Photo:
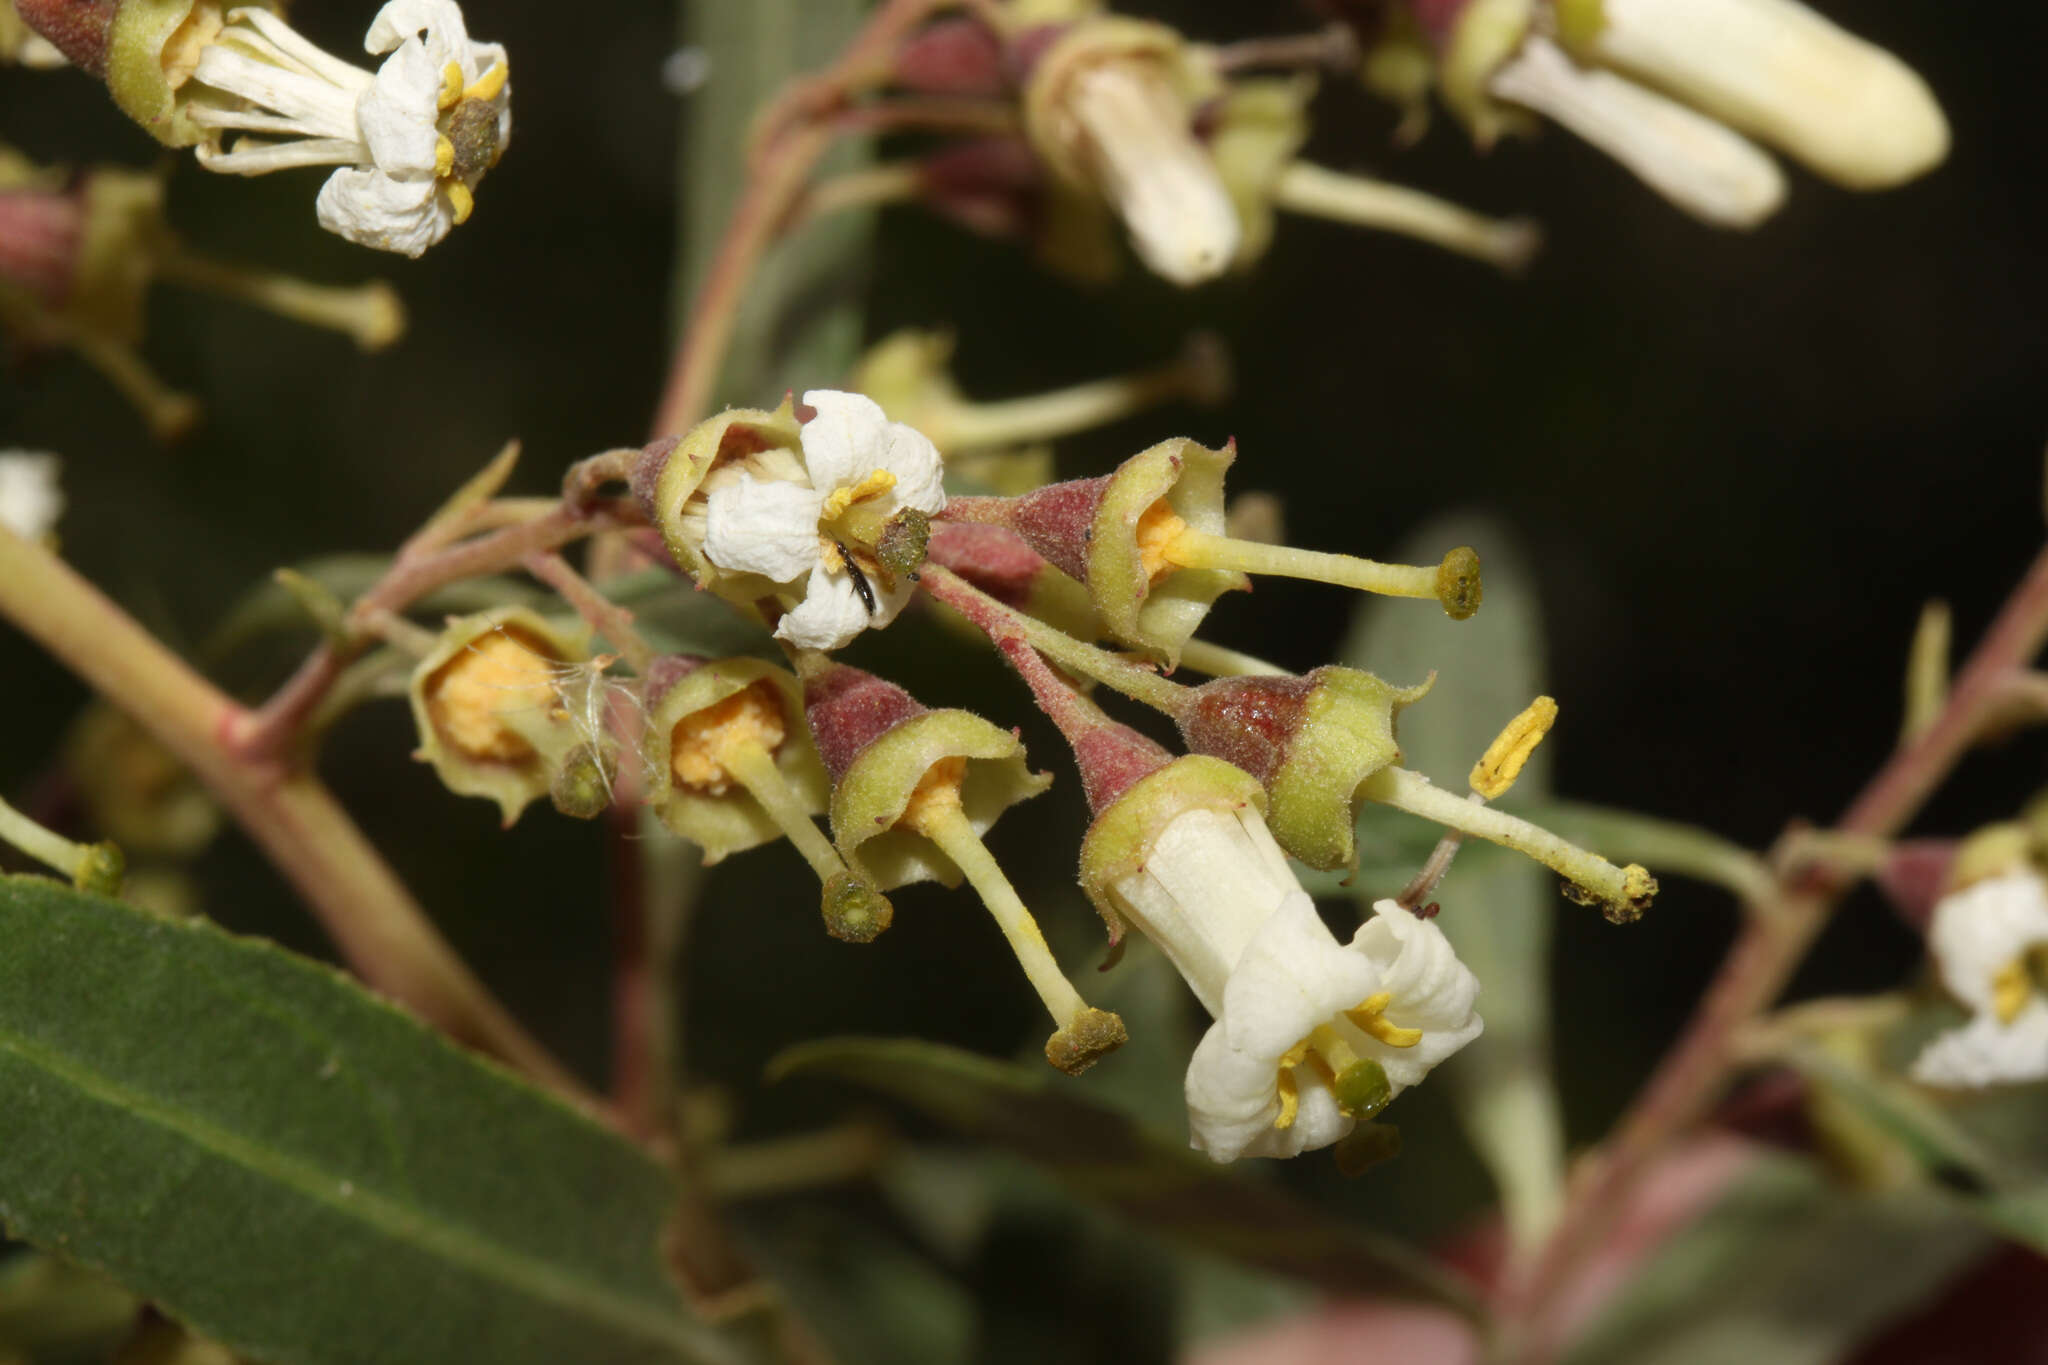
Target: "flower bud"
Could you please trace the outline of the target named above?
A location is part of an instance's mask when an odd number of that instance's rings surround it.
[[[222,826],[221,812],[202,784],[162,743],[123,712],[100,702],[85,709],[64,744],[63,766],[84,803],[93,828],[138,857],[182,860],[195,856],[212,841]]]
[[[1211,159],[1192,131],[1195,104],[1219,92],[1217,77],[1192,57],[1178,34],[1159,24],[1105,17],[1072,25],[1033,63],[1025,89],[1025,128],[1034,148],[1060,181],[1104,198],[1123,219],[1137,253],[1152,270],[1174,283],[1189,287],[1221,274],[1237,255],[1242,234],[1235,209]]]
[[[788,801],[771,792],[765,802],[752,791],[760,780],[746,762],[757,749],[800,808],[802,818],[824,812],[828,788],[824,769],[804,727],[801,688],[792,674],[764,661],[746,658],[705,661],[667,655],[650,670],[647,682],[648,715],[642,730],[648,801],[668,828],[702,847],[706,865],[784,836],[787,832],[771,807]]]
[[[457,794],[479,796],[498,802],[508,828],[529,802],[550,792],[558,769],[576,746],[592,742],[564,704],[564,672],[587,658],[584,647],[526,608],[501,608],[452,621],[413,672],[409,694],[421,745],[415,756],[431,764],[444,785]]]
[[[1321,871],[1356,865],[1355,823],[1366,780],[1401,757],[1394,730],[1397,713],[1429,691],[1433,678],[1414,688],[1398,688],[1366,672],[1331,664],[1301,677],[1221,678],[1192,690],[1176,721],[1190,750],[1225,760],[1258,779],[1269,797],[1268,821],[1275,839],[1293,856]]]
[[[702,586],[737,600],[751,600],[745,575],[728,575],[704,556],[708,497],[713,490],[748,474],[765,479],[805,479],[800,429],[789,397],[776,410],[730,409],[701,423],[681,437],[664,437],[646,447],[630,479],[633,493],[651,523],[659,529],[671,557]]]
[[[1917,178],[1945,160],[1950,134],[1941,109],[1922,78],[1893,55],[1856,37],[1792,0],[1556,0],[1559,35],[1576,56],[1638,77],[1730,127],[1737,128],[1790,155],[1824,178],[1851,189],[1880,190]]]

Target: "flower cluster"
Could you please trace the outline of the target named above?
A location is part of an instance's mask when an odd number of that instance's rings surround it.
[[[1338,1143],[1479,1034],[1478,983],[1413,895],[1380,900],[1370,921],[1342,942],[1326,928],[1289,859],[1323,870],[1356,866],[1356,816],[1369,801],[1408,810],[1466,835],[1515,846],[1559,871],[1573,897],[1633,919],[1656,890],[1643,868],[1617,867],[1487,803],[1507,789],[1556,712],[1547,697],[1509,725],[1457,795],[1398,765],[1397,714],[1428,691],[1331,666],[1298,677],[1219,647],[1198,634],[1213,600],[1269,573],[1431,601],[1456,620],[1482,606],[1478,555],[1461,545],[1430,566],[1390,564],[1231,536],[1222,484],[1237,455],[1176,437],[1141,452],[1107,475],[996,495],[947,495],[941,446],[864,394],[815,389],[772,410],[735,409],[570,479],[571,503],[622,477],[649,532],[641,545],[779,642],[786,662],[661,654],[559,561],[542,574],[584,618],[579,628],[510,608],[458,620],[417,648],[412,694],[422,753],[452,789],[497,801],[508,823],[543,794],[562,812],[588,818],[629,789],[711,861],[786,838],[818,875],[824,927],[840,940],[869,942],[892,925],[891,891],[917,882],[965,883],[986,907],[1052,1020],[1045,1056],[1068,1073],[1085,1069],[1126,1040],[1121,1019],[1089,1003],[1064,971],[987,841],[1007,809],[1048,789],[1016,732],[962,709],[930,709],[897,684],[831,655],[920,603],[1000,652],[1069,741],[1094,818],[1079,850],[1079,883],[1107,923],[1114,950],[1134,926],[1176,965],[1215,1020],[1190,1061],[1185,1086],[1193,1144],[1217,1159],[1289,1155]],[[950,447],[998,451],[1078,416],[1109,416],[1214,373],[1213,358],[1043,399],[972,405],[933,364],[930,344],[890,337],[863,366],[892,404],[930,416]],[[1179,758],[1105,713],[1076,680],[1097,683],[1166,714],[1187,745]],[[1177,664],[1212,674],[1202,686],[1169,679]],[[593,630],[617,653],[591,655]]]

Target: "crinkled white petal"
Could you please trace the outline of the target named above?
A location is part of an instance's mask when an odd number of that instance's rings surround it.
[[[437,126],[442,65],[420,43],[407,41],[380,66],[371,89],[363,94],[355,109],[362,136],[378,169],[395,178],[435,178],[436,152],[441,135]]]
[[[362,81],[346,85],[260,60],[228,42],[216,42],[202,50],[192,78],[216,89],[243,98],[287,120],[289,130],[307,138],[360,141],[355,106],[362,89],[370,83],[369,73],[358,73]]]
[[[1979,1088],[1994,1085],[2027,1083],[2048,1079],[2048,1003],[2036,995],[2007,1026],[1990,1012],[1976,1014],[1964,1025],[1937,1036],[1924,1048],[1911,1067],[1912,1078],[1924,1084],[1953,1088]]]
[[[1945,987],[1976,1014],[1989,1011],[1993,1006],[1994,979],[1999,972],[2033,947],[2048,945],[2048,888],[2034,872],[2022,871],[1980,881],[1943,898],[1934,909],[1927,941]]]
[[[804,457],[814,486],[825,490],[857,486],[871,473],[885,469],[897,482],[880,503],[886,515],[908,508],[934,514],[944,507],[943,462],[934,444],[914,428],[888,420],[881,407],[863,394],[813,389],[803,394],[803,402],[817,413],[802,429]]]
[[[453,225],[452,211],[432,179],[397,180],[370,168],[344,168],[333,173],[322,187],[315,206],[320,226],[360,245],[417,257],[445,237]]]
[[[1225,986],[1222,1011],[1194,1051],[1185,1081],[1192,1145],[1219,1161],[1233,1161],[1247,1152],[1280,1113],[1278,1066],[1281,1057],[1315,1029],[1378,990],[1379,972],[1365,955],[1340,946],[1321,922],[1308,895],[1297,889],[1286,897],[1252,938]],[[1350,1121],[1337,1114],[1337,1122],[1319,1124],[1291,1137],[1292,1128],[1271,1140],[1301,1151],[1333,1142],[1350,1130]],[[1305,1067],[1295,1073],[1305,1108],[1313,1073]]]
[[[816,490],[793,483],[757,480],[744,473],[736,481],[714,490],[706,501],[706,529],[702,552],[713,564],[728,571],[756,573],[780,583],[793,583],[820,566],[819,521],[823,499]]]
[[[803,600],[779,620],[774,636],[800,648],[829,651],[841,648],[874,623],[856,589],[850,574],[829,572],[821,566],[810,575]]]
[[[480,73],[460,7],[452,0],[391,0],[378,11],[365,35],[364,50],[374,55],[390,52],[424,33],[424,46],[443,64],[452,59],[461,65],[465,83],[474,81]]]
[[[24,538],[39,539],[51,532],[64,509],[65,501],[59,481],[61,462],[56,455],[13,450],[0,452],[0,524]]]
[[[1381,1062],[1395,1094],[1421,1081],[1434,1067],[1479,1036],[1484,1024],[1475,1012],[1480,982],[1458,958],[1448,939],[1434,922],[1421,919],[1390,899],[1374,905],[1375,914],[1355,935],[1350,946],[1373,960],[1380,970],[1380,989],[1393,997],[1382,1017],[1392,1026],[1422,1030],[1423,1038],[1412,1047],[1396,1048],[1343,1022],[1338,1029],[1360,1055]]]

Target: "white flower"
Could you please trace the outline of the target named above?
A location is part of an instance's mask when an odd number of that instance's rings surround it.
[[[1185,1083],[1193,1146],[1221,1162],[1244,1156],[1286,1157],[1334,1143],[1352,1131],[1356,1119],[1341,1109],[1332,1081],[1349,1068],[1370,1062],[1385,1074],[1384,1100],[1397,1095],[1479,1034],[1483,1023],[1473,1011],[1479,985],[1435,925],[1386,900],[1347,945],[1329,933],[1258,813],[1247,806],[1231,811],[1197,807],[1173,818],[1155,841],[1142,868],[1111,888],[1119,909],[1163,949],[1216,1019],[1192,1056]]]
[[[729,572],[758,574],[802,599],[780,621],[774,634],[800,648],[830,650],[842,647],[869,626],[887,626],[911,598],[912,585],[883,571],[869,549],[884,524],[902,510],[936,513],[945,505],[942,462],[934,445],[912,427],[889,421],[877,403],[860,394],[813,390],[802,401],[816,413],[801,429],[806,481],[760,479],[745,471],[707,492],[703,555],[714,565]]]
[[[1159,74],[1136,62],[1106,61],[1088,67],[1071,78],[1066,108],[1076,128],[1093,176],[1128,228],[1134,249],[1152,271],[1177,285],[1192,286],[1220,275],[1236,256],[1242,233],[1237,213],[1212,159],[1190,132],[1186,105]]]
[[[1783,173],[1771,157],[1741,135],[1675,101],[1610,72],[1577,64],[1549,40],[1533,35],[1490,77],[1489,90],[1497,97],[1537,110],[1608,154],[1675,205],[1703,221],[1722,227],[1750,228],[1769,216],[1781,205],[1786,189]]]
[[[38,540],[49,534],[64,510],[65,501],[58,480],[61,461],[54,455],[16,450],[0,451],[0,525],[27,539]]]
[[[1822,176],[1853,189],[1882,189],[1922,175],[1945,159],[1950,139],[1945,117],[1925,81],[1894,56],[1846,32],[1795,0],[1601,0],[1601,22],[1586,43],[1590,55],[1672,93],[1694,107],[1785,151]]]
[[[217,107],[200,98],[189,106],[192,120],[215,132],[217,141],[198,150],[201,165],[225,173],[256,174],[306,165],[339,165],[317,197],[320,225],[358,244],[417,257],[470,215],[475,187],[503,151],[510,134],[508,67],[503,47],[469,41],[460,9],[452,0],[392,0],[379,11],[364,40],[367,53],[390,54],[374,74],[329,56],[264,9],[231,10],[228,24],[199,56],[193,80],[248,102],[250,107]],[[227,128],[296,138],[274,143],[245,137],[223,152],[216,135]]]
[[[1943,898],[1935,908],[1929,931],[1929,947],[1944,985],[1971,1013],[1970,1021],[1931,1040],[1912,1065],[1912,1076],[1925,1084],[1965,1088],[2048,1079],[2048,997],[2043,988],[2048,949],[2048,889],[2033,871],[2020,871],[1982,880]]]

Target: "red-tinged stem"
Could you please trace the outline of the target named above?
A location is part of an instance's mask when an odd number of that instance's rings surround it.
[[[1565,1214],[1508,1307],[1519,1322],[1517,1361],[1522,1365],[1545,1365],[1566,1348],[1556,1308],[1569,1297],[1564,1292],[1609,1229],[1648,1169],[1677,1136],[1707,1113],[1735,1061],[1734,1045],[1739,1032],[1777,999],[1851,884],[1850,876],[1824,865],[1802,869],[1779,881],[1772,895],[1749,907],[1749,916],[1679,1042],[1664,1058],[1568,1201]],[[2048,642],[2048,550],[2043,550],[2023,577],[1957,677],[1939,716],[1873,775],[1833,828],[1838,835],[1885,838],[1899,834],[1972,745],[1987,713],[2009,697],[2012,682]]]

